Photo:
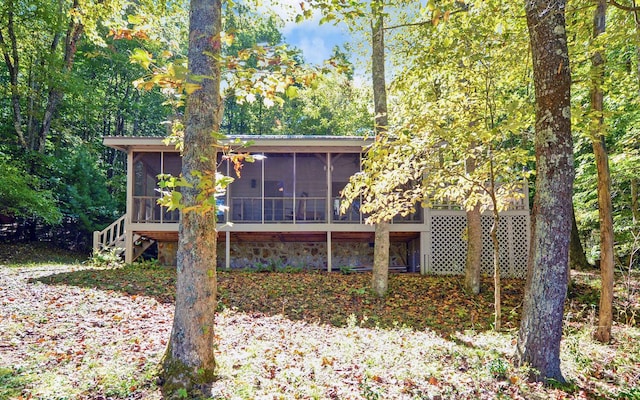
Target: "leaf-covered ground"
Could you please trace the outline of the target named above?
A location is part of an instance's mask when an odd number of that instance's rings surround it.
[[[378,301],[366,291],[370,274],[276,273],[219,272],[219,306],[216,351],[220,377],[211,397],[229,399],[305,399],[562,398],[640,398],[640,331],[636,326],[614,325],[615,342],[609,346],[599,345],[589,338],[594,325],[597,292],[590,274],[580,274],[568,302],[562,355],[564,372],[570,383],[554,389],[526,383],[524,371],[513,368],[512,360],[522,292],[522,281],[504,281],[504,333],[492,334],[492,289],[487,279],[483,296],[465,296],[458,277],[425,277],[417,275],[391,275],[389,298]],[[175,271],[150,264],[100,270],[74,261],[78,256],[59,254],[47,258],[45,249],[20,246],[11,248],[0,246],[0,399],[160,399],[155,383],[156,368],[168,340],[172,320]],[[618,317],[632,323],[637,307],[637,291],[618,301]]]

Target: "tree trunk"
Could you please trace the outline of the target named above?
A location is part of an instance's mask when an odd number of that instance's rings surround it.
[[[495,314],[494,323],[494,330],[497,332],[501,330],[501,282],[500,259],[500,252],[498,235],[499,219],[499,213],[496,207],[497,203],[494,198],[493,223],[491,230],[491,237],[493,245],[494,282],[494,310]]]
[[[382,5],[378,3],[372,2],[372,9],[374,16],[372,23],[372,74],[375,117],[375,126],[376,140],[386,133],[388,125],[385,72],[384,33],[383,29],[384,23]],[[372,274],[372,289],[377,296],[382,297],[386,294],[388,287],[389,245],[389,229],[388,222],[382,221],[376,224],[375,231],[374,256],[374,262]]]
[[[466,213],[467,221],[467,253],[465,269],[465,290],[476,295],[480,293],[481,287],[481,276],[482,236],[481,209],[481,204],[477,203],[472,209],[467,209]],[[476,159],[470,157],[465,160],[465,171],[470,174],[474,172],[476,168]],[[476,143],[472,143],[470,148],[476,147]],[[469,195],[473,195],[473,189]]]
[[[381,222],[376,224],[375,230],[374,259],[372,274],[372,291],[379,297],[384,297],[388,290],[389,242],[389,222]]]
[[[588,262],[581,242],[577,225],[575,215],[575,210],[572,204],[572,226],[570,242],[569,265],[569,269],[583,270],[583,271],[591,268],[591,266]]]
[[[482,234],[481,213],[480,211],[481,205],[477,204],[473,209],[466,211],[467,223],[467,253],[465,271],[465,290],[476,295],[480,293],[481,287],[481,267],[482,245]]]
[[[631,189],[631,206],[633,222],[635,224],[640,222],[640,209],[638,201],[638,178],[632,178],[630,183]],[[639,94],[640,96],[640,45],[636,45],[636,77],[638,82],[638,86]],[[636,35],[640,33],[640,13],[638,10],[634,10],[634,17]],[[632,5],[635,9],[636,5],[636,2],[637,1],[633,0]]]
[[[5,42],[1,27],[0,30],[0,47],[9,73],[11,94],[11,99],[13,118],[13,123],[19,143],[23,148],[27,149],[28,145],[25,139],[22,127],[22,117],[20,103],[20,95],[18,82],[19,70],[19,58],[17,41],[14,28],[14,4],[12,0],[7,3],[7,32],[9,36],[9,42],[10,46]]]
[[[599,306],[599,322],[598,327],[594,334],[595,339],[604,343],[610,342],[613,317],[613,300],[614,268],[613,239],[613,225],[611,191],[611,181],[608,162],[608,158],[604,136],[603,113],[604,109],[603,98],[603,92],[605,60],[601,51],[596,51],[592,56],[592,74],[591,100],[592,112],[595,116],[592,131],[592,143],[597,169],[597,186],[599,213],[600,235],[600,254],[601,286],[601,294]],[[606,11],[607,5],[606,0],[596,0],[597,7],[594,12],[593,39],[596,39],[605,32],[606,24]]]
[[[545,0],[527,0],[525,6],[531,43],[536,101],[535,151],[537,167],[530,260],[522,316],[517,345],[517,365],[529,365],[533,369],[529,379],[547,382],[551,380],[565,382],[560,369],[560,343],[562,335],[563,312],[567,289],[567,276],[571,220],[572,191],[574,175],[573,144],[571,135],[570,100],[571,80],[564,13],[566,4],[564,0],[549,2]]]
[[[45,151],[46,139],[50,130],[53,118],[58,107],[64,96],[64,92],[54,83],[51,87],[48,94],[47,103],[43,116],[42,124],[39,132],[37,144],[37,150],[42,153]],[[65,39],[64,60],[62,71],[64,75],[71,71],[77,48],[78,43],[84,30],[84,26],[80,23],[76,22],[74,17],[72,16],[67,30]],[[54,53],[57,47],[57,39],[55,39],[51,46],[51,52]],[[78,0],[74,0],[72,10],[77,10],[79,6]],[[56,33],[56,38],[59,36]]]
[[[638,179],[634,178],[630,181],[631,191],[631,204],[633,223],[636,224],[640,221],[640,211],[638,199]]]
[[[195,211],[181,213],[177,259],[176,302],[174,320],[170,341],[163,362],[163,395],[169,398],[179,398],[179,389],[185,389],[193,397],[205,397],[214,379],[215,366],[214,351],[214,321],[216,305],[216,223],[215,212],[204,213]],[[198,205],[196,197],[200,192],[196,187],[199,179],[194,172],[216,171],[216,157],[215,140],[212,133],[218,131],[221,117],[222,105],[220,94],[220,68],[217,61],[221,46],[219,35],[221,28],[221,0],[190,0],[190,30],[188,55],[189,65],[189,76],[207,78],[193,82],[202,87],[187,97],[185,116],[185,130],[182,175],[195,186],[182,190],[184,207],[189,207]]]
[[[491,156],[490,163],[490,186],[491,190],[489,194],[492,201],[493,211],[493,222],[490,234],[492,240],[493,248],[494,281],[494,330],[497,332],[501,330],[501,281],[500,258],[500,250],[498,233],[500,218],[496,193],[496,183],[493,158]]]
[[[614,261],[614,241],[612,211],[612,202],[610,192],[611,181],[609,171],[607,153],[604,147],[604,137],[599,141],[593,143],[596,160],[598,175],[598,191],[599,211],[600,233],[600,248],[601,294],[599,305],[599,320],[598,327],[594,335],[595,339],[603,343],[609,343],[611,340],[611,332],[613,320]]]

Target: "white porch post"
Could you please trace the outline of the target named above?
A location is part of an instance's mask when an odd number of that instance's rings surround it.
[[[230,232],[228,231],[226,232],[225,233],[225,267],[228,271],[230,268]]]
[[[327,234],[327,271],[330,272],[332,271],[332,248],[331,235],[331,231],[328,231]]]
[[[134,245],[133,234],[131,230],[131,215],[133,215],[133,206],[134,178],[133,151],[128,149],[127,156],[127,170],[126,207],[125,230],[125,263],[130,264],[133,262],[133,249]]]
[[[423,275],[427,274],[429,261],[430,243],[430,232],[421,231],[420,234],[420,246],[421,250],[420,252],[421,256],[420,269],[420,273]]]
[[[423,225],[422,230],[420,233],[420,273],[424,275],[428,274],[430,268],[431,260],[432,231],[431,222],[432,218],[431,212],[431,208],[423,207]]]
[[[327,180],[326,188],[327,192],[326,197],[327,200],[325,210],[325,214],[327,217],[327,223],[330,224],[333,222],[333,205],[332,182],[332,153],[326,153],[327,158],[326,167],[326,182]]]

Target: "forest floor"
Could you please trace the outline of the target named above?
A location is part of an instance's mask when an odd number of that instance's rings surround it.
[[[599,279],[593,273],[572,273],[574,281],[567,300],[561,356],[563,373],[568,383],[544,387],[526,381],[527,370],[512,365],[524,282],[520,280],[503,280],[503,330],[499,333],[492,332],[493,298],[491,279],[485,279],[481,296],[465,295],[460,277],[430,277],[413,274],[391,274],[389,295],[381,301],[367,291],[370,273],[353,274],[306,272],[218,272],[217,342],[215,347],[219,378],[214,384],[212,399],[479,399],[509,398],[524,399],[640,399],[640,317],[638,275],[618,274],[613,344],[601,345],[590,338],[596,324]],[[156,385],[157,367],[169,339],[173,313],[175,271],[148,262],[119,268],[101,269],[89,266],[79,255],[49,250],[45,246],[0,244],[0,399],[160,399],[160,393]]]

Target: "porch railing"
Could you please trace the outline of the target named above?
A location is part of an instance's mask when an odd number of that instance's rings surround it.
[[[132,223],[174,223],[179,222],[179,212],[176,210],[168,211],[166,207],[163,207],[157,204],[158,196],[133,196],[133,206]]]
[[[359,224],[364,223],[365,216],[360,211],[359,202],[354,202],[345,213],[340,214],[340,198],[330,199],[321,196],[311,197],[231,197],[229,211],[225,213],[219,211],[218,222],[230,221],[236,223],[320,223]],[[134,196],[131,223],[179,223],[179,214],[178,210],[170,211],[157,204],[157,196]],[[398,216],[393,219],[392,223],[420,223],[423,219],[422,210],[418,209],[416,213],[404,217]],[[331,201],[331,209],[328,208],[327,201]],[[219,205],[223,205],[225,201],[221,201]]]
[[[93,235],[93,248],[96,250],[107,248],[117,247],[117,245],[124,243],[126,214],[125,214],[102,231],[95,231]]]
[[[290,223],[299,222],[309,222],[322,223],[327,221],[326,197],[232,197],[229,218],[233,222],[251,222],[255,223],[266,222]]]

